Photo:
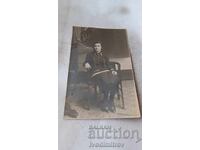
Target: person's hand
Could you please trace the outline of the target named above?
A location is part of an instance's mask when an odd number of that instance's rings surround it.
[[[116,71],[112,71],[113,76],[114,75],[117,75],[117,72]]]
[[[89,63],[85,63],[85,68],[87,69],[91,69],[91,65]]]

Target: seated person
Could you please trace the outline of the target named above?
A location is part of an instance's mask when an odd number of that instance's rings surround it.
[[[115,112],[114,99],[114,98],[117,88],[119,81],[116,70],[114,71],[109,64],[109,59],[104,55],[102,51],[102,47],[100,42],[96,42],[95,44],[94,42],[94,51],[88,54],[87,54],[85,62],[84,61],[84,66],[88,71],[89,72],[91,81],[95,83],[99,88],[100,90],[104,95],[103,103],[101,108],[103,109],[101,110],[108,112],[108,111]]]

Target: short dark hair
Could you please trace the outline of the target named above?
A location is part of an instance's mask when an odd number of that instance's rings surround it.
[[[100,41],[96,41],[92,44],[95,45],[96,43],[100,43],[102,46],[102,42]]]

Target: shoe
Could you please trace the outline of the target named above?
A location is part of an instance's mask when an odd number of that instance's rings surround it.
[[[84,109],[89,110],[90,110],[90,108],[88,104],[84,104],[83,107]]]
[[[102,111],[109,112],[109,108],[108,107],[105,107],[101,108]]]
[[[116,112],[116,110],[114,106],[113,106],[109,108],[110,111],[114,113]]]

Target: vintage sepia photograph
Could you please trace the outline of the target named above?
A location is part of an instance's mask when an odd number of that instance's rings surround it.
[[[118,118],[139,118],[141,117],[134,76],[134,72],[132,60],[133,59],[129,48],[126,29],[108,29],[104,28],[82,27],[74,26],[72,34],[71,51],[69,61],[68,77],[64,113],[64,119],[95,119]]]

